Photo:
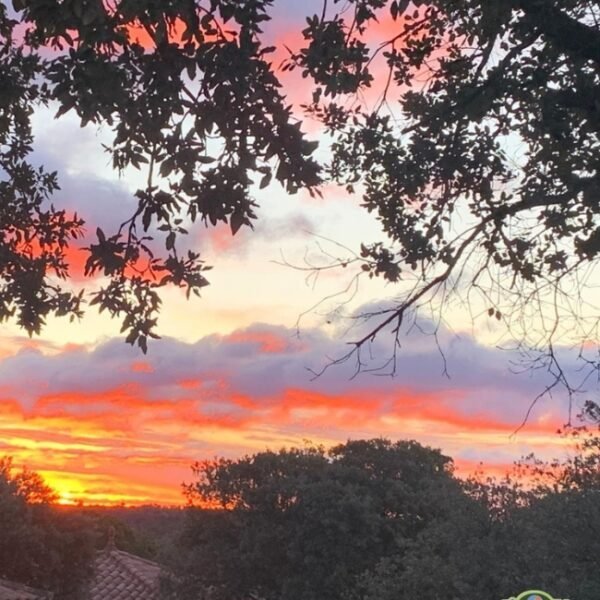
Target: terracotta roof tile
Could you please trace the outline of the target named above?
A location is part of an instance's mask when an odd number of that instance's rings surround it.
[[[53,596],[50,592],[35,589],[13,582],[2,579],[0,579],[0,600],[51,600]]]
[[[87,600],[158,600],[159,596],[161,569],[159,565],[113,548],[108,548],[98,554],[94,565],[94,575],[90,585]]]

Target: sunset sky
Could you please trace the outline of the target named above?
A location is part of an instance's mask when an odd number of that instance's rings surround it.
[[[115,503],[182,503],[181,483],[191,480],[190,465],[196,460],[224,455],[232,458],[247,453],[310,442],[328,445],[351,438],[383,436],[395,439],[411,438],[439,448],[454,458],[461,473],[472,472],[482,460],[490,472],[500,473],[518,457],[533,451],[544,457],[560,456],[565,444],[555,432],[567,419],[567,404],[560,392],[537,403],[524,429],[512,437],[532,401],[549,380],[543,372],[513,374],[510,367],[516,355],[496,346],[503,341],[501,325],[483,314],[474,320],[459,306],[448,312],[439,339],[448,364],[449,377],[445,377],[443,359],[434,339],[414,329],[403,331],[396,377],[392,378],[365,373],[354,379],[354,362],[338,366],[315,379],[311,373],[343,353],[358,331],[346,317],[366,308],[389,307],[400,290],[377,281],[362,280],[356,289],[351,285],[352,273],[342,270],[307,279],[307,273],[284,265],[322,264],[324,250],[341,257],[344,251],[330,240],[357,250],[359,243],[380,238],[379,223],[360,206],[360,199],[327,187],[321,200],[302,194],[290,197],[274,186],[256,193],[261,207],[255,231],[243,231],[233,238],[227,227],[192,229],[190,242],[214,268],[201,298],[187,301],[180,290],[166,291],[160,325],[161,340],[152,342],[146,356],[126,345],[119,335],[120,324],[91,311],[80,323],[52,320],[39,338],[29,339],[14,324],[0,325],[0,452],[42,473],[64,502]],[[143,185],[144,173],[115,175],[101,146],[111,132],[80,127],[74,116],[53,121],[54,107],[35,112],[35,161],[59,172],[61,188],[54,202],[84,216],[90,234],[98,226],[112,231],[134,211],[133,191]],[[281,43],[292,42],[311,3],[287,2],[276,2],[278,14],[267,32]],[[385,332],[373,346],[373,364],[389,355],[391,335]],[[74,249],[72,259],[76,286],[80,283],[83,254]],[[305,88],[292,76],[293,102],[300,102]],[[323,142],[322,157],[328,146],[313,122],[304,127]],[[320,300],[348,288],[347,292],[310,311]],[[424,329],[432,327],[424,314],[420,322]],[[345,300],[341,313],[329,312]]]

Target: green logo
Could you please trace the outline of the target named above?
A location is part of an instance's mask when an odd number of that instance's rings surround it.
[[[506,600],[559,600],[552,597],[549,593],[537,590],[530,590],[522,593],[515,597],[510,598]]]

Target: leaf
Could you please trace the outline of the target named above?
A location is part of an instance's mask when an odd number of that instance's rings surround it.
[[[242,210],[237,210],[232,213],[230,221],[231,230],[233,235],[237,235],[236,234],[244,223],[245,219]]]
[[[263,189],[267,187],[270,183],[272,179],[272,174],[273,173],[269,172],[265,174],[261,180],[260,185],[260,189]]]
[[[409,4],[409,0],[399,0],[398,5],[398,15],[402,15],[407,9]]]
[[[142,216],[142,222],[144,230],[144,231],[148,231],[149,228],[151,224],[152,216],[152,211],[150,210],[145,210]]]
[[[147,340],[146,336],[139,336],[138,341],[138,345],[144,354],[147,354],[147,349],[148,351],[147,344]]]
[[[172,232],[167,236],[165,245],[167,250],[171,250],[174,248],[176,236],[175,232]]]
[[[54,118],[57,119],[66,113],[70,110],[75,106],[75,101],[71,98],[67,96],[66,100],[62,102],[57,112],[56,113]]]
[[[194,80],[195,79],[197,66],[194,62],[192,62],[188,64],[186,68],[187,74],[190,80]]]

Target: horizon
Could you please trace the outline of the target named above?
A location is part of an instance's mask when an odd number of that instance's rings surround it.
[[[218,456],[233,458],[271,448],[300,445],[307,439],[328,446],[350,439],[381,437],[416,440],[448,453],[464,473],[484,466],[493,475],[508,471],[515,460],[533,452],[544,460],[564,456],[566,441],[555,433],[580,413],[585,396],[571,400],[563,390],[537,397],[549,388],[554,374],[539,368],[513,374],[521,356],[497,315],[491,318],[483,301],[450,304],[439,320],[425,312],[401,328],[397,369],[394,378],[365,373],[355,378],[356,365],[350,362],[332,366],[319,377],[313,376],[345,351],[346,345],[365,329],[358,315],[388,309],[413,282],[409,279],[394,288],[377,278],[354,285],[353,276],[342,268],[314,276],[302,270],[308,265],[324,265],[323,258],[382,238],[382,224],[362,207],[359,193],[351,195],[340,186],[323,185],[323,198],[311,197],[305,190],[292,196],[274,182],[267,189],[251,188],[260,206],[255,231],[245,228],[233,237],[227,224],[207,228],[198,223],[190,227],[188,246],[214,267],[201,298],[185,299],[182,289],[165,289],[159,327],[160,340],[150,340],[148,355],[126,345],[117,321],[89,310],[79,323],[49,317],[40,335],[30,339],[14,322],[0,324],[0,452],[41,473],[65,503],[177,503],[179,486],[190,477],[193,462]],[[90,243],[97,226],[113,232],[135,209],[134,191],[145,184],[145,173],[128,168],[118,177],[101,145],[111,140],[108,127],[81,126],[78,118],[70,113],[54,121],[56,106],[37,106],[33,115],[34,141],[32,162],[58,172],[61,189],[52,197],[55,204],[86,219],[85,236],[69,250],[72,290],[83,283],[84,260],[80,249]],[[278,43],[274,64],[285,55],[284,46],[302,40],[296,21],[322,3],[312,0],[304,5],[276,3],[274,21],[265,25],[264,37]],[[277,69],[295,110],[311,93],[299,74]],[[373,342],[369,367],[383,366],[395,347],[391,328]],[[577,349],[567,333],[557,348],[568,375],[577,376]],[[303,129],[321,143],[317,156],[328,156],[331,141],[315,121],[306,118]],[[373,39],[400,26],[388,16],[369,29]],[[367,105],[378,103],[378,93],[372,90],[362,98]],[[87,289],[98,287],[104,280],[99,275],[86,280]],[[542,317],[533,316],[530,325],[534,336]]]

